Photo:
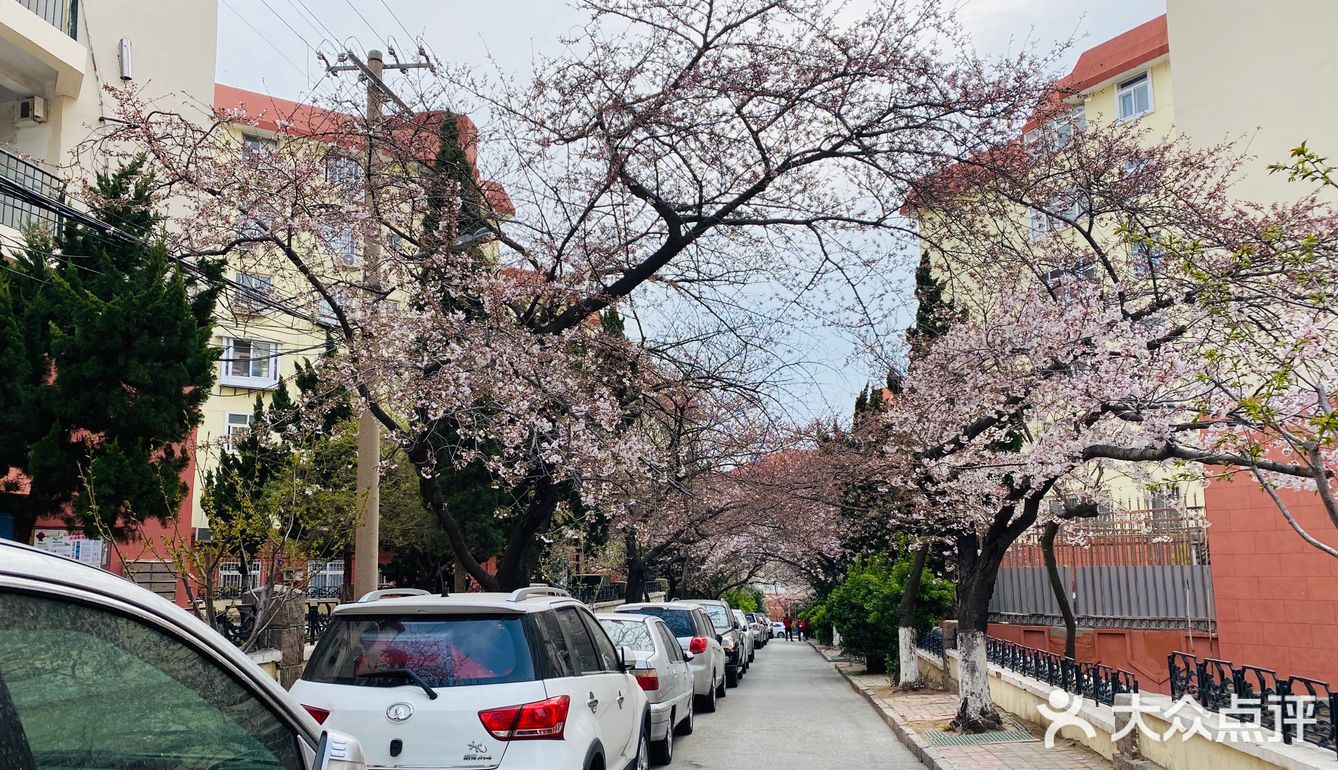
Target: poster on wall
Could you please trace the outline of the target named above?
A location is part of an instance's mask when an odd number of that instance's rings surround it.
[[[34,546],[39,549],[98,567],[103,567],[104,543],[101,539],[88,538],[82,533],[59,529],[39,529],[34,530]]]

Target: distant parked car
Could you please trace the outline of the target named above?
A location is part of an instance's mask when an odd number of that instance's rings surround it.
[[[740,635],[744,645],[744,666],[743,671],[746,672],[755,658],[757,643],[755,638],[751,632],[749,627],[749,623],[744,613],[739,610],[733,610],[732,613],[738,624],[741,633]]]
[[[369,760],[376,766],[527,768],[621,768],[649,761],[649,702],[631,670],[637,660],[631,650],[618,650],[591,611],[560,589],[534,585],[511,593],[474,593],[443,596],[412,589],[373,592],[358,602],[337,606],[303,674],[290,691],[319,721],[343,728],[361,739]]]
[[[682,650],[693,656],[688,663],[693,674],[696,709],[708,713],[716,711],[717,699],[726,696],[726,655],[710,620],[700,606],[689,602],[624,604],[616,608],[613,614],[634,613],[655,616],[664,621],[679,643]]]
[[[759,649],[765,647],[769,638],[769,629],[764,616],[758,613],[745,613],[748,623],[748,627],[754,641],[755,647]]]
[[[770,628],[771,638],[784,638],[785,634],[785,627],[782,622],[772,621],[770,624]]]
[[[741,676],[747,664],[746,653],[743,640],[744,632],[738,621],[734,616],[732,607],[725,600],[691,600],[696,604],[700,605],[710,620],[726,653],[726,683],[728,687],[737,687]]]
[[[87,565],[0,538],[0,763],[5,768],[82,768],[86,770],[121,768],[246,768],[270,770],[364,770],[362,748],[353,737],[322,728],[274,680],[227,639],[185,611],[142,587]]]
[[[638,661],[631,672],[646,693],[651,708],[651,758],[657,763],[668,764],[672,761],[674,736],[692,734],[694,727],[694,699],[693,676],[689,662],[694,656],[682,650],[678,641],[664,621],[655,616],[630,613],[600,615],[599,621],[616,646],[632,649]]]

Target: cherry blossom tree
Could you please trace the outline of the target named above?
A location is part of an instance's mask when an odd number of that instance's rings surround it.
[[[225,253],[236,265],[275,266],[295,279],[280,292],[284,303],[324,317],[348,353],[340,357],[344,382],[403,448],[422,476],[430,481],[444,464],[481,461],[505,483],[526,486],[531,503],[516,521],[495,577],[471,554],[450,505],[427,484],[424,492],[466,572],[488,589],[523,584],[527,555],[568,489],[617,513],[626,502],[618,497],[657,449],[621,425],[625,414],[616,392],[631,376],[629,343],[600,333],[588,320],[605,309],[658,292],[707,314],[739,299],[727,288],[763,280],[819,304],[850,270],[881,266],[892,249],[869,244],[905,228],[897,208],[937,159],[967,155],[999,142],[1037,100],[1043,63],[1028,53],[988,63],[975,56],[952,18],[934,2],[882,2],[865,14],[817,0],[586,0],[590,21],[559,58],[539,62],[536,78],[526,84],[443,66],[411,87],[403,109],[375,126],[363,121],[359,92],[331,81],[323,87],[325,111],[303,109],[280,115],[262,105],[208,117],[160,112],[131,92],[119,92],[117,113],[93,149],[105,154],[144,154],[179,215],[172,246],[185,259]],[[491,118],[469,149],[488,148],[487,175],[503,184],[512,207],[493,182],[452,180],[432,170],[445,122],[439,105]],[[281,141],[272,149],[246,152],[231,126],[265,120],[277,126]],[[378,263],[368,275],[339,263],[349,238],[381,247]],[[460,232],[461,202],[483,200],[495,206]],[[340,156],[362,159],[354,177],[329,171]]]
[[[1228,147],[1193,149],[1180,141],[1159,141],[1134,124],[1053,131],[1051,125],[938,174],[934,191],[918,199],[924,241],[960,312],[948,332],[914,360],[889,421],[896,438],[886,458],[907,491],[933,503],[934,517],[956,546],[962,690],[957,725],[965,730],[996,727],[1001,723],[989,697],[983,637],[997,570],[1008,546],[1032,526],[1053,519],[1052,492],[1067,500],[1099,502],[1117,476],[1145,484],[1206,479],[1222,469],[1253,472],[1267,485],[1327,485],[1333,459],[1324,382],[1333,373],[1333,282],[1338,218],[1313,195],[1293,204],[1265,206],[1234,200],[1229,191],[1245,160]]]

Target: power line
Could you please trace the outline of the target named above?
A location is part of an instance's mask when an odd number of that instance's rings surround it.
[[[380,39],[382,37],[378,31],[373,26],[367,18],[356,7],[351,0],[345,0],[345,2],[363,22],[372,34],[374,38]]]
[[[244,16],[231,5],[228,0],[223,0],[224,5],[267,44],[272,48],[286,61],[306,79],[308,75],[307,71],[298,65],[256,27]]]
[[[286,27],[306,45],[308,49],[315,50],[308,40],[283,16],[266,0],[262,0],[262,5]]]
[[[319,26],[334,44],[340,44],[338,36],[309,8],[303,0],[289,0],[290,4],[295,4],[301,7],[315,24]]]
[[[392,18],[409,39],[409,41],[413,42],[417,39],[407,28],[387,2],[384,0],[380,0],[381,3],[390,14]]]

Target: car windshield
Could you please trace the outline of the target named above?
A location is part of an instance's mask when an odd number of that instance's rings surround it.
[[[731,629],[733,625],[725,608],[719,605],[710,604],[706,604],[702,607],[706,612],[716,630],[722,631]]]
[[[600,623],[609,635],[615,646],[625,646],[637,651],[654,652],[654,645],[648,628],[643,621],[635,620],[617,620],[600,618]]]
[[[668,626],[675,637],[690,637],[696,635],[691,615],[689,610],[654,607],[645,607],[634,610],[640,614],[651,615],[662,619]]]
[[[535,667],[521,617],[513,615],[498,616],[476,615],[426,616],[349,614],[335,616],[316,648],[302,678],[314,682],[375,687],[402,686],[415,675],[431,688],[530,681],[536,679]]]

